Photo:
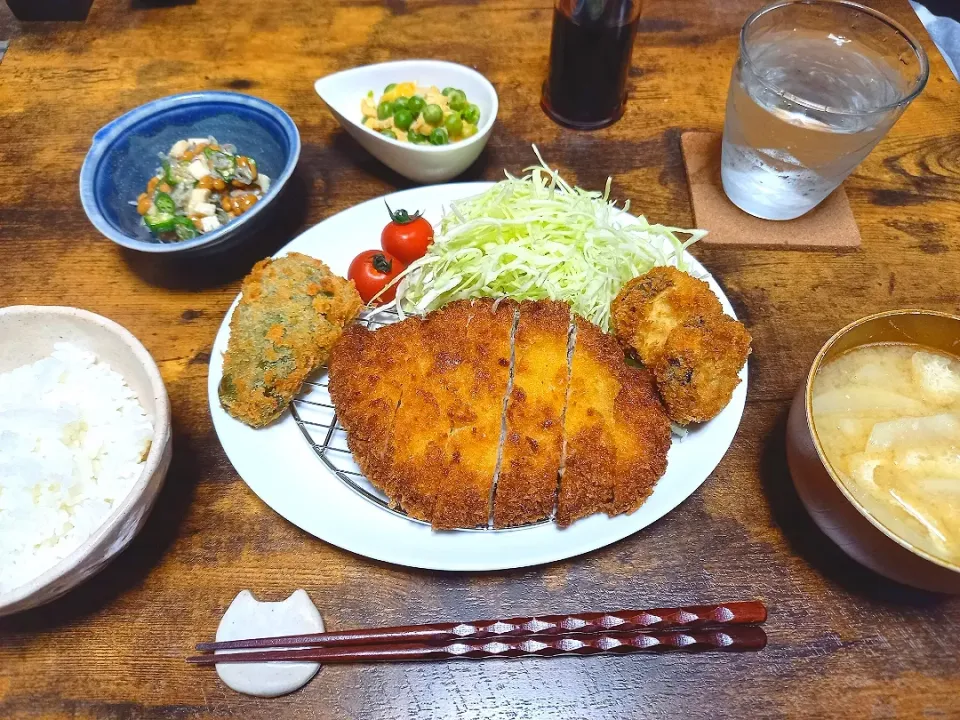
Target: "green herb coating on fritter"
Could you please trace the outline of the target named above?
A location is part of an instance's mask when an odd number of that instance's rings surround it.
[[[258,263],[242,283],[242,297],[230,321],[230,333],[219,390],[220,403],[231,416],[253,427],[263,427],[279,417],[309,376],[327,361],[330,349],[340,337],[344,327],[355,319],[363,304],[353,283],[335,275],[321,261],[299,253],[291,253],[277,260],[267,259]]]

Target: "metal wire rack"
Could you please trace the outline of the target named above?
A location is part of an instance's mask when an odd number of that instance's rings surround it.
[[[388,498],[366,478],[354,460],[348,447],[346,430],[338,421],[335,408],[329,394],[326,372],[315,380],[306,382],[302,391],[290,404],[291,413],[305,439],[324,466],[349,488],[365,499],[386,511],[415,523],[430,525],[390,506]],[[358,322],[372,330],[399,321],[399,316],[395,311],[385,310],[374,315],[361,318]],[[543,521],[518,527],[497,529],[496,532],[520,530],[551,522]],[[459,529],[464,532],[486,532],[495,530],[488,527]]]

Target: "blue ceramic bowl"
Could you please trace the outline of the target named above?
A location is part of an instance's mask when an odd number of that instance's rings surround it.
[[[162,98],[143,105],[110,122],[96,133],[80,173],[80,196],[86,215],[101,233],[123,247],[150,253],[179,253],[209,249],[238,238],[264,218],[282,192],[298,161],[301,145],[298,130],[292,119],[279,107],[253,96],[228,92],[194,92]],[[178,139],[212,136],[220,142],[234,144],[240,153],[255,158],[259,169],[271,178],[270,191],[247,212],[215,231],[182,242],[160,242],[149,233],[131,201],[135,201],[159,166],[158,153],[166,153]]]

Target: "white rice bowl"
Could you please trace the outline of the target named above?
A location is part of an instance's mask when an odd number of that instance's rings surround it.
[[[144,523],[164,479],[171,457],[169,402],[157,366],[138,340],[116,323],[89,312],[70,308],[21,306],[0,309],[0,616],[51,601],[100,570],[131,541]]]
[[[37,577],[74,551],[89,538],[130,491],[139,476],[148,453],[153,431],[152,423],[123,377],[91,353],[68,343],[57,343],[51,356],[0,375],[0,593],[9,592]]]

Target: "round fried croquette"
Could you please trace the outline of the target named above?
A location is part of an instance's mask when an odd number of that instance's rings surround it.
[[[750,352],[751,337],[742,324],[724,315],[696,319],[674,329],[670,334],[659,357],[652,367],[659,391],[672,421],[682,424],[707,421],[718,415],[727,404],[740,381],[738,375]]]
[[[654,268],[624,285],[611,306],[612,323],[615,334],[623,347],[634,355],[648,367],[652,367],[657,361],[670,334],[677,326],[706,317],[721,315],[723,311],[720,302],[707,283],[673,267],[665,266]]]

